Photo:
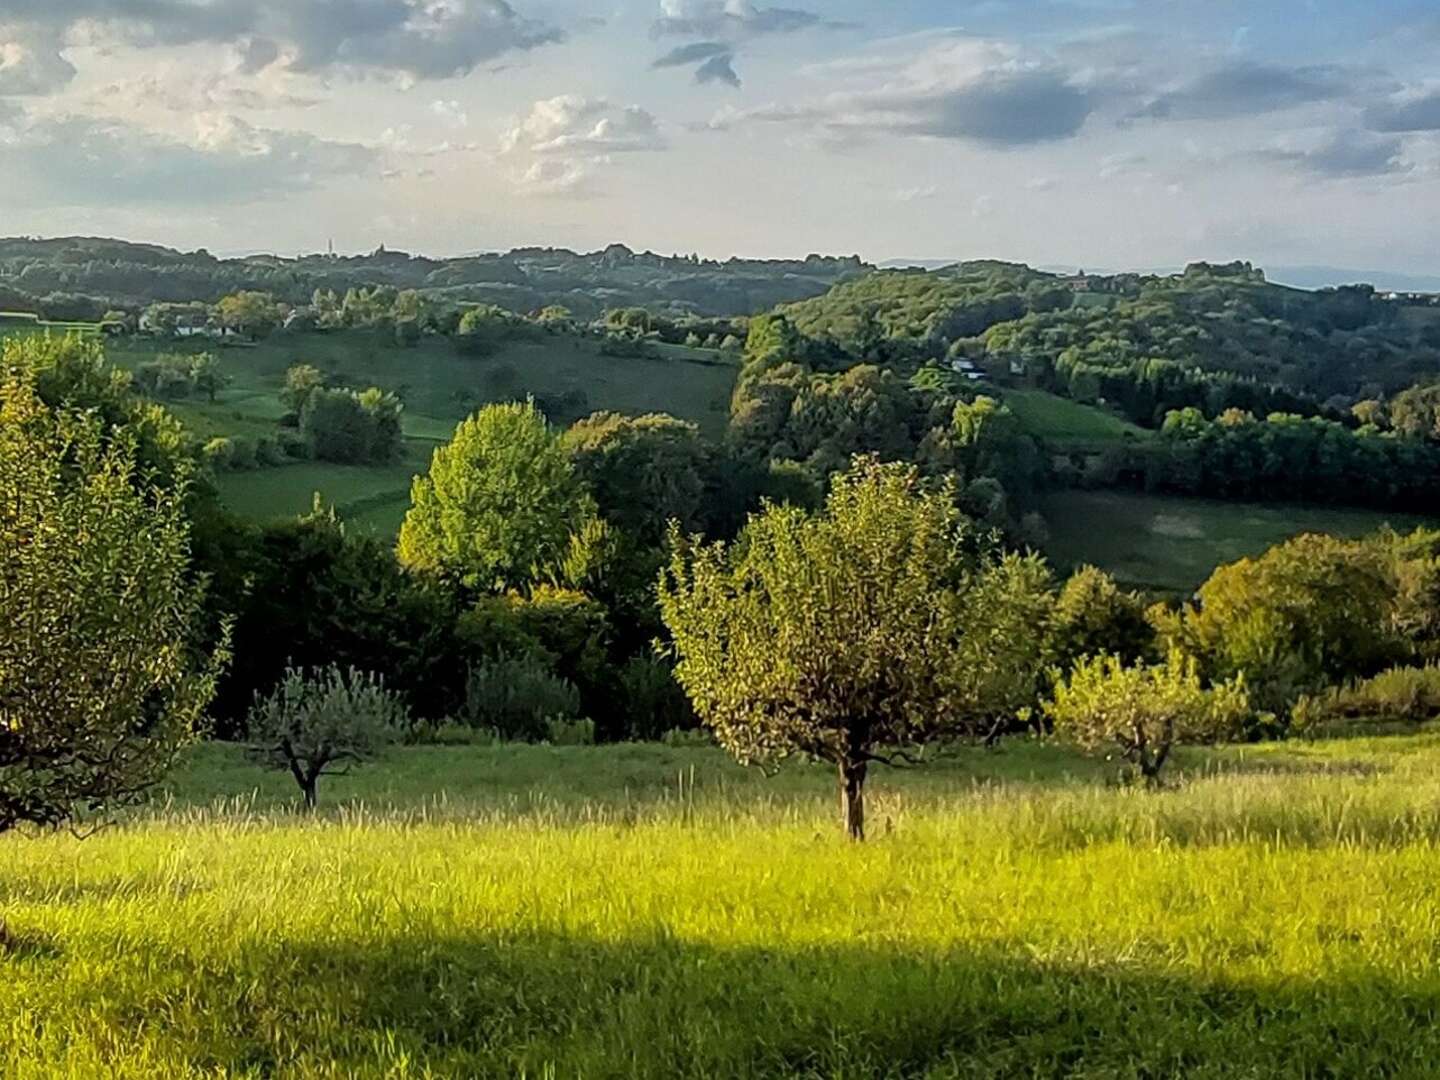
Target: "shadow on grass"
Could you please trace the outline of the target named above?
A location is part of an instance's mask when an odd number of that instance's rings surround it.
[[[288,944],[122,957],[89,993],[115,1010],[105,1021],[116,1047],[143,1035],[148,1052],[210,1071],[262,1075],[400,1075],[476,1076],[699,1077],[925,1077],[959,1076],[1252,1077],[1430,1076],[1440,1056],[1440,984],[1433,975],[1402,981],[1385,972],[1362,970],[1331,978],[1269,985],[1185,978],[1128,966],[1070,966],[1037,962],[1022,950],[915,955],[878,947],[720,948],[678,940],[662,932],[643,940],[608,941],[543,933],[460,936],[419,931],[360,943]],[[50,1030],[64,1030],[65,1016],[48,1019]]]

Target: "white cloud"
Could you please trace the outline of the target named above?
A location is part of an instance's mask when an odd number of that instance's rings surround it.
[[[469,125],[468,114],[458,101],[453,100],[434,100],[430,106],[430,112],[447,126],[456,129],[461,129]]]
[[[618,106],[604,99],[565,95],[535,102],[526,115],[516,121],[502,136],[500,153],[525,163],[516,177],[517,186],[530,193],[560,194],[591,190],[590,182],[597,171],[613,164],[613,155],[659,151],[668,147],[655,116],[638,106]]]
[[[81,116],[19,117],[0,129],[0,198],[17,205],[114,207],[129,204],[178,205],[236,205],[312,189],[334,181],[370,173],[378,162],[375,150],[358,144],[330,141],[308,133],[258,128],[232,114],[204,113],[197,116],[188,140],[129,124]]]

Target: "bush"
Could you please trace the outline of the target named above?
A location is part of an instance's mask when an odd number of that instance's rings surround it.
[[[1249,699],[1242,677],[1207,690],[1202,687],[1196,662],[1173,649],[1164,665],[1127,667],[1117,655],[1080,660],[1065,681],[1057,676],[1053,699],[1043,706],[1057,733],[1091,750],[1113,743],[1128,762],[1136,766],[1147,783],[1155,784],[1173,746],[1179,743],[1220,741],[1239,732],[1250,713]]]
[[[323,670],[287,669],[284,677],[268,696],[258,694],[247,721],[256,754],[273,767],[289,769],[300,786],[308,807],[315,807],[319,777],[346,773],[351,765],[371,758],[383,747],[399,740],[411,727],[409,711],[399,696],[387,690],[382,677],[352,668],[345,672],[335,665]]]
[[[1351,722],[1413,724],[1440,718],[1440,665],[1431,664],[1423,667],[1398,667],[1390,669],[1370,679],[1335,688],[1319,695],[1305,697],[1296,703],[1291,716],[1291,730],[1312,734],[1327,727]]]
[[[265,437],[258,440],[255,446],[255,459],[258,467],[276,467],[286,463],[287,455],[281,444],[281,441],[273,438]]]
[[[596,741],[596,729],[593,721],[586,719],[571,721],[551,718],[546,724],[546,743],[557,746],[594,746]]]
[[[629,735],[635,740],[659,740],[671,732],[695,729],[698,725],[698,720],[683,689],[675,679],[671,665],[654,658],[642,656],[631,660],[620,670],[620,682]]]
[[[206,463],[216,472],[225,472],[234,467],[235,453],[235,444],[232,439],[224,437],[218,437],[207,442],[202,449],[202,454]]]
[[[257,444],[249,439],[235,437],[232,441],[232,451],[230,461],[230,468],[241,471],[248,471],[256,469],[259,465]]]
[[[568,722],[580,718],[580,695],[574,684],[556,675],[537,657],[525,654],[515,655],[501,654],[472,668],[467,687],[464,719],[474,728],[493,730],[503,738],[534,742],[543,741],[551,735],[551,722]]]

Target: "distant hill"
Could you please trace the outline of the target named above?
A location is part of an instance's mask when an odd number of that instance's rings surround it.
[[[307,303],[315,290],[383,286],[412,289],[458,301],[491,303],[520,313],[558,304],[587,320],[611,308],[636,306],[669,313],[717,316],[755,313],[785,303],[821,295],[834,285],[872,269],[855,256],[841,258],[813,255],[797,260],[703,260],[697,257],[636,252],[620,244],[586,254],[558,248],[521,248],[509,252],[440,259],[382,248],[361,256],[312,255],[293,258],[270,255],[218,258],[203,249],[186,253],[158,246],[101,238],[0,238],[0,310],[33,311],[60,318],[94,318],[106,307],[137,308],[153,302],[213,301],[240,289],[266,291],[291,304]]]

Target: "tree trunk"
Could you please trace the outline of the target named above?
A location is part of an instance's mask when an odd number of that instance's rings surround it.
[[[842,822],[849,839],[856,842],[864,841],[865,810],[864,805],[864,785],[868,766],[867,762],[841,761],[839,768],[839,774],[842,810]]]
[[[317,804],[317,777],[307,777],[305,781],[301,784],[307,811],[313,811]]]

